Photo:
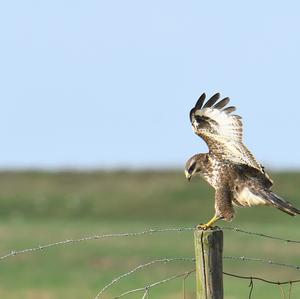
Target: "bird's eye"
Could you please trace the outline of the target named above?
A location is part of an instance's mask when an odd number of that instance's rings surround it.
[[[194,172],[196,165],[196,163],[193,163],[188,170],[189,174],[192,174]]]

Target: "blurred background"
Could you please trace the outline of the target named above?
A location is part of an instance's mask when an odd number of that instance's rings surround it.
[[[296,1],[252,1],[248,3],[235,1],[59,1],[8,1],[0,3],[0,82],[0,134],[1,138],[0,173],[0,255],[16,250],[60,240],[101,233],[135,231],[151,228],[193,226],[210,218],[214,211],[213,191],[198,178],[187,184],[183,172],[184,163],[192,154],[208,151],[205,143],[192,132],[188,117],[189,111],[203,91],[210,95],[217,92],[230,97],[244,121],[245,142],[272,175],[275,182],[274,190],[288,200],[300,206],[299,186],[300,180],[299,98],[300,4]],[[0,298],[94,298],[98,291],[115,277],[140,264],[159,257],[193,256],[192,232],[123,240],[99,241],[52,249],[38,254],[17,256],[0,263]],[[269,208],[239,209],[232,226],[299,239],[299,220]],[[279,246],[273,240],[265,241],[225,232],[225,254],[270,258],[288,263],[300,264],[299,245]],[[160,265],[142,272],[107,291],[103,298],[110,298],[130,289],[146,285],[158,278],[189,270],[191,265]],[[299,271],[277,270],[273,266],[232,263],[224,264],[225,269],[241,274],[253,275],[257,273],[276,280],[299,279]],[[247,297],[248,283],[225,279],[225,296],[230,299]],[[152,291],[155,298],[181,298],[181,282],[175,282]],[[258,283],[255,289],[256,298],[274,298],[280,294],[278,288]],[[193,281],[191,277],[187,298],[195,298]],[[293,296],[300,296],[300,287],[294,287]]]

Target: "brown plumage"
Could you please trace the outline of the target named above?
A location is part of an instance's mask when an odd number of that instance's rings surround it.
[[[205,154],[199,154],[195,155],[188,160],[186,164],[185,171],[186,176],[189,180],[194,174],[200,174],[215,190],[215,216],[206,224],[201,226],[201,228],[207,228],[213,225],[213,223],[219,219],[230,221],[234,215],[234,210],[233,205],[247,207],[255,205],[263,205],[272,206],[290,215],[294,216],[300,214],[300,210],[296,208],[270,190],[273,184],[273,182],[265,172],[263,166],[257,162],[254,156],[243,143],[243,125],[240,116],[230,114],[237,109],[233,106],[225,107],[229,102],[229,98],[225,98],[218,102],[220,98],[220,94],[218,93],[213,96],[204,104],[206,96],[202,93],[195,106],[190,113],[190,118],[194,132],[206,142],[209,148],[209,152]]]

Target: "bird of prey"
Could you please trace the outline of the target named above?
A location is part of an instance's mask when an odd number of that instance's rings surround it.
[[[234,210],[233,205],[247,207],[258,205],[272,206],[292,216],[300,214],[300,210],[296,208],[290,203],[271,191],[273,183],[261,164],[257,162],[254,156],[243,143],[243,124],[240,116],[231,113],[237,109],[233,106],[227,106],[229,100],[228,96],[220,101],[220,95],[218,92],[205,102],[206,95],[203,93],[199,98],[195,106],[190,112],[190,120],[192,125],[193,131],[207,143],[210,152],[193,155],[187,162],[185,168],[185,175],[189,181],[194,175],[198,174],[215,189],[215,215],[207,224],[199,225],[198,228],[205,229],[212,227],[215,222],[220,219],[230,221],[234,216]]]

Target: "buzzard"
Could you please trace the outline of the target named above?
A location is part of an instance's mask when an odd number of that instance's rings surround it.
[[[256,159],[243,143],[243,124],[240,116],[231,113],[237,109],[233,106],[227,106],[229,100],[228,96],[220,101],[220,95],[218,92],[205,102],[206,96],[204,92],[197,101],[195,106],[190,112],[190,120],[192,125],[193,131],[205,141],[209,148],[209,152],[194,155],[187,162],[185,168],[185,175],[189,181],[197,173],[215,189],[215,215],[207,224],[199,225],[198,228],[205,229],[212,227],[215,222],[220,219],[230,221],[234,216],[234,210],[233,205],[247,207],[258,205],[272,206],[292,216],[300,214],[300,210],[296,208],[290,203],[271,191],[273,183],[261,164]]]

